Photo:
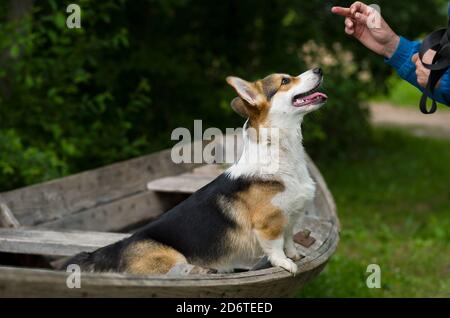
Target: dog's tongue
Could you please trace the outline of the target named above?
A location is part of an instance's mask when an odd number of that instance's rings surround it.
[[[320,92],[316,92],[312,94],[305,97],[297,98],[295,100],[294,99],[293,106],[298,107],[304,106],[318,102],[321,102],[326,100],[327,99],[327,95]]]

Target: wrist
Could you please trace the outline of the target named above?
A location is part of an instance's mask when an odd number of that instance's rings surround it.
[[[400,37],[397,34],[393,33],[390,40],[384,45],[382,54],[385,58],[390,59],[397,49],[400,41]]]

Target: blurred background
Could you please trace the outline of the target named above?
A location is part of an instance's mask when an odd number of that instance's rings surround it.
[[[450,114],[443,105],[434,116],[420,115],[418,108],[420,92],[399,79],[383,60],[344,34],[343,19],[329,13],[333,5],[350,5],[352,1],[286,0],[243,1],[171,0],[94,0],[62,1],[5,0],[0,2],[0,192],[60,177],[170,147],[170,133],[177,127],[193,127],[193,119],[203,119],[203,127],[239,127],[244,121],[228,107],[234,93],[224,80],[230,74],[252,81],[274,72],[298,74],[314,66],[322,66],[325,74],[324,89],[330,98],[326,106],[305,118],[304,129],[306,149],[317,163],[336,199],[343,230],[338,251],[322,274],[298,294],[302,297],[355,297],[450,296]],[[410,0],[406,1],[377,1],[384,18],[397,33],[411,39],[418,39],[447,23],[447,2],[442,0]],[[382,289],[368,289],[365,284],[367,264],[378,263],[382,270]],[[73,1],[81,6],[81,29],[68,29],[66,8]]]

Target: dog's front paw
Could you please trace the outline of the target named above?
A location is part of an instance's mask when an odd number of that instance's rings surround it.
[[[287,258],[273,258],[269,260],[273,266],[276,266],[281,267],[293,274],[294,274],[294,276],[297,271],[297,266],[291,259]]]

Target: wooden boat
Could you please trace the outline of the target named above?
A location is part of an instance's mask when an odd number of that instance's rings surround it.
[[[298,262],[299,272],[294,276],[282,269],[273,267],[227,274],[194,274],[176,273],[172,275],[139,276],[122,273],[81,273],[81,288],[69,288],[66,282],[71,273],[55,270],[55,266],[65,257],[84,251],[90,251],[124,238],[135,229],[164,212],[213,179],[223,171],[224,167],[220,165],[194,164],[175,164],[171,159],[171,150],[165,150],[156,153],[55,180],[0,194],[0,297],[235,297],[279,297],[292,296],[307,282],[320,273],[335,250],[339,240],[339,224],[334,201],[320,172],[308,157],[309,171],[317,184],[317,191],[314,210],[308,212],[297,224],[297,247],[304,257]]]

